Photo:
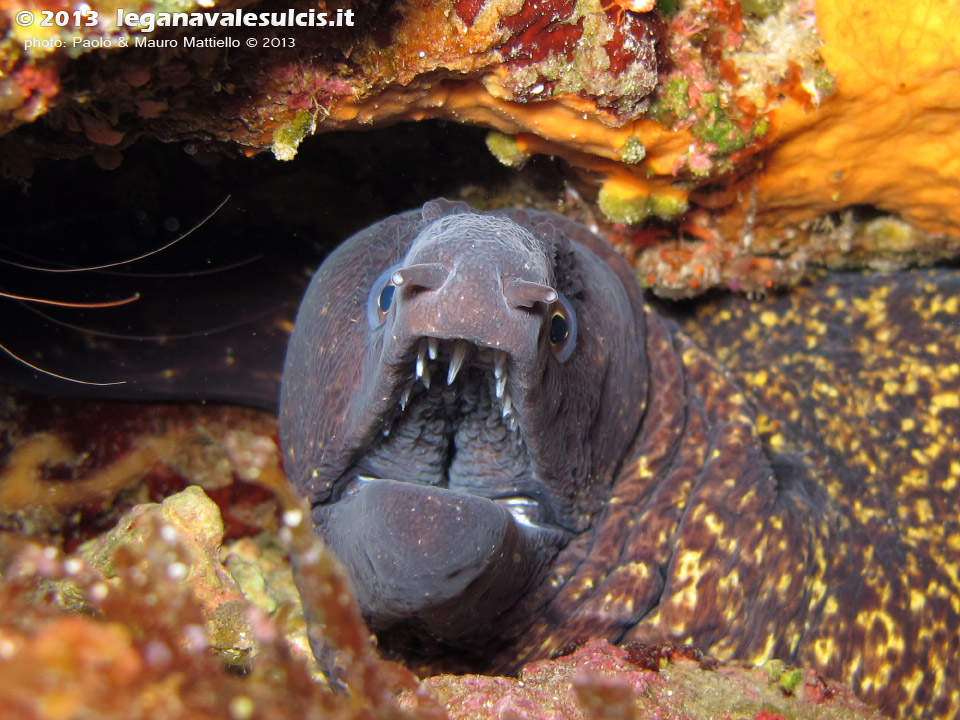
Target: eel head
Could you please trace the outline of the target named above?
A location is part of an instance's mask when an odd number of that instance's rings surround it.
[[[646,385],[641,302],[626,266],[585,229],[559,216],[532,212],[477,214],[463,205],[436,200],[419,210],[385,220],[345,241],[319,268],[301,305],[287,355],[281,397],[281,435],[289,477],[313,504],[313,523],[346,566],[368,623],[382,637],[401,637],[407,649],[478,648],[516,636],[530,620],[514,610],[519,599],[548,582],[552,564],[572,538],[587,531],[609,495],[612,478],[640,424]]]

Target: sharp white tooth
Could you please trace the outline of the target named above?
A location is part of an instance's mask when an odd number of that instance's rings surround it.
[[[424,373],[428,372],[426,364],[426,352],[427,344],[426,339],[422,339],[418,348],[418,351],[415,369],[415,373],[417,378],[423,377]]]
[[[400,401],[401,411],[405,411],[405,409],[409,401],[413,385],[412,383],[406,387],[403,392]]]
[[[497,378],[496,381],[495,393],[497,398],[499,399],[503,398],[505,392],[506,382],[507,379],[505,375],[504,376]]]
[[[447,385],[452,384],[460,370],[463,364],[467,354],[468,346],[466,342],[462,340],[458,340],[455,344],[447,374]]]
[[[422,374],[421,379],[425,388],[429,389],[431,385],[431,371],[429,365],[424,365]]]
[[[506,361],[507,357],[505,352],[498,350],[494,350],[494,377],[499,380],[506,375]]]
[[[431,360],[436,360],[438,352],[439,340],[438,338],[432,337],[428,339],[428,355]]]
[[[516,416],[511,415],[507,420],[507,424],[508,428],[511,432],[515,431],[517,427],[517,420]]]
[[[531,498],[521,497],[516,497],[498,501],[503,503],[514,518],[518,524],[537,529],[538,525],[536,519],[540,513],[540,504]]]
[[[384,427],[382,431],[382,433],[384,437],[388,437],[389,436],[391,431],[390,427]]]
[[[512,414],[512,400],[509,394],[505,393],[503,400],[502,409],[502,417],[506,418]]]

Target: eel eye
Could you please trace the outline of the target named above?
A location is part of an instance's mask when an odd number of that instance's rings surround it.
[[[392,306],[393,298],[396,286],[392,284],[387,284],[381,291],[378,302],[379,311],[384,314],[388,312]]]
[[[552,345],[557,346],[564,342],[569,335],[569,324],[564,316],[561,312],[554,312],[551,321],[549,333],[549,338]]]
[[[387,269],[381,273],[371,287],[367,302],[367,317],[370,328],[375,329],[381,326],[385,320],[387,315],[393,306],[397,287],[392,278],[394,274],[402,265],[398,264]]]
[[[566,361],[571,355],[576,345],[577,333],[577,320],[572,306],[563,294],[558,293],[558,298],[555,304],[549,320],[548,338],[556,359],[560,362]]]

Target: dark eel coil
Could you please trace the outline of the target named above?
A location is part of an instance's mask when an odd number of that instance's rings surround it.
[[[826,675],[852,684],[863,697],[898,715],[957,715],[960,630],[960,530],[958,526],[960,345],[959,278],[946,270],[878,276],[846,275],[757,304],[730,297],[708,306],[682,330],[647,306],[628,266],[600,239],[568,219],[537,211],[475,213],[463,204],[439,201],[370,226],[345,242],[320,266],[302,303],[288,350],[281,395],[281,435],[288,478],[313,503],[313,522],[349,570],[366,617],[384,649],[422,669],[507,670],[595,635],[617,641],[690,643],[715,657],[759,662],[775,657],[812,666]]]

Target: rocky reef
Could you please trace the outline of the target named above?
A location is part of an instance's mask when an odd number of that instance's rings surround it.
[[[5,32],[0,45],[0,129],[10,132],[3,144],[8,174],[39,156],[71,157],[92,153],[102,167],[117,167],[127,148],[144,136],[182,142],[191,153],[209,148],[251,156],[265,151],[289,161],[312,134],[436,118],[490,128],[488,146],[503,163],[517,167],[536,154],[561,158],[599,228],[635,262],[640,280],[665,297],[691,296],[715,286],[758,292],[797,281],[811,264],[890,267],[957,257],[958,241],[958,139],[951,120],[956,109],[954,21],[940,3],[882,3],[863,8],[832,0],[603,2],[599,0],[392,2],[291,3],[280,10],[269,3],[201,2],[139,2],[122,8],[94,3],[69,12],[42,0],[15,1],[1,9]],[[880,228],[865,223],[862,209],[885,220]]]

